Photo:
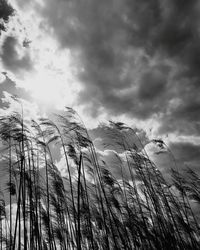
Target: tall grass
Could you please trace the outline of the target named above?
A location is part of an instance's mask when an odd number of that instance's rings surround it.
[[[199,221],[191,207],[192,203],[200,204],[200,177],[191,170],[187,170],[187,179],[182,176],[176,169],[172,171],[172,183],[168,183],[145,152],[142,143],[138,148],[132,138],[136,138],[135,131],[121,123],[112,123],[104,128],[107,132],[111,144],[117,145],[123,153],[114,155],[118,159],[115,163],[121,174],[120,179],[116,179],[104,160],[100,160],[93,144],[86,129],[74,111],[68,108],[65,115],[56,117],[56,122],[48,119],[42,119],[38,122],[25,122],[22,114],[15,113],[0,119],[1,157],[1,171],[7,171],[1,179],[5,181],[0,194],[0,249],[30,249],[39,250],[48,249],[52,250],[57,249],[63,250],[70,249],[95,249],[120,249],[200,249]],[[53,147],[57,146],[61,151],[65,164],[66,176],[62,175],[53,156]],[[163,142],[159,140],[153,140],[162,146]]]

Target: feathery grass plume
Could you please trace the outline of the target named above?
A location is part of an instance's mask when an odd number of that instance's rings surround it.
[[[49,249],[71,250],[80,249],[105,250],[120,249],[200,249],[199,219],[193,210],[194,205],[200,207],[200,178],[195,172],[189,169],[185,177],[176,169],[172,171],[172,181],[169,183],[148,156],[136,132],[122,123],[109,122],[111,123],[103,128],[107,134],[106,147],[114,152],[114,160],[108,164],[104,158],[97,152],[88,132],[80,118],[74,110],[67,108],[64,115],[56,115],[55,121],[43,118],[38,122],[32,120],[32,126],[25,121],[22,114],[14,113],[5,117],[0,117],[1,161],[1,174],[6,173],[0,200],[0,249],[34,249],[38,250]],[[53,146],[57,146],[62,155],[65,172],[60,172],[59,164],[53,157]],[[154,140],[161,148],[166,147],[162,140]],[[118,170],[121,176],[115,176],[114,167]]]

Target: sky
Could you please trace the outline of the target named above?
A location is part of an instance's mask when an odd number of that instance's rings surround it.
[[[185,1],[181,0],[69,0],[14,0],[10,2],[16,11],[7,26],[7,31],[2,33],[0,37],[0,114],[3,115],[17,109],[9,95],[15,94],[24,100],[26,115],[32,117],[47,116],[53,113],[59,113],[67,106],[74,108],[82,118],[95,141],[97,149],[103,151],[100,143],[105,136],[102,128],[98,125],[109,120],[121,121],[136,129],[143,142],[148,144],[144,147],[154,161],[159,165],[161,170],[167,174],[173,163],[168,153],[156,154],[158,149],[155,144],[149,143],[152,139],[159,138],[164,140],[173,153],[180,168],[190,167],[199,172],[200,154],[200,53],[200,2],[196,0]],[[103,154],[110,155],[108,150]]]

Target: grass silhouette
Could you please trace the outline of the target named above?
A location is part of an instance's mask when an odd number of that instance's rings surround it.
[[[100,160],[93,143],[85,127],[74,110],[67,108],[64,116],[56,115],[56,122],[45,118],[37,122],[25,122],[23,114],[15,113],[0,118],[0,135],[2,146],[1,173],[5,175],[5,182],[1,191],[0,202],[0,249],[28,249],[41,250],[48,249],[53,250],[80,249],[109,249],[167,249],[200,249],[199,228],[199,222],[191,207],[191,201],[200,204],[200,177],[193,171],[188,169],[186,178],[175,169],[171,170],[173,183],[166,181],[162,174],[150,160],[144,149],[138,148],[132,140],[131,134],[136,136],[133,130],[122,123],[111,122],[106,128],[109,138],[113,138],[114,144],[121,148],[122,154],[116,154],[118,167],[121,172],[121,179],[116,179],[104,161]],[[62,176],[53,157],[52,145],[60,147],[65,163],[66,175]],[[162,147],[164,143],[160,140],[153,140]]]

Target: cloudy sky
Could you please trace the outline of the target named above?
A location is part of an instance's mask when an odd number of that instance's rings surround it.
[[[148,139],[161,138],[167,143],[174,154],[180,167],[189,166],[198,171],[200,160],[200,27],[200,2],[196,0],[185,1],[181,0],[58,0],[13,0],[11,4],[16,10],[15,15],[11,18],[7,28],[7,32],[2,32],[0,39],[0,100],[1,114],[7,113],[16,108],[11,99],[9,94],[15,94],[24,99],[26,114],[35,117],[59,112],[66,106],[73,107],[80,115],[98,143],[103,136],[102,128],[97,128],[98,124],[107,120],[122,121],[133,127],[137,127],[139,134]],[[163,171],[171,166],[169,155],[161,154],[155,159]],[[156,150],[155,145],[149,143],[145,148],[154,159]]]

